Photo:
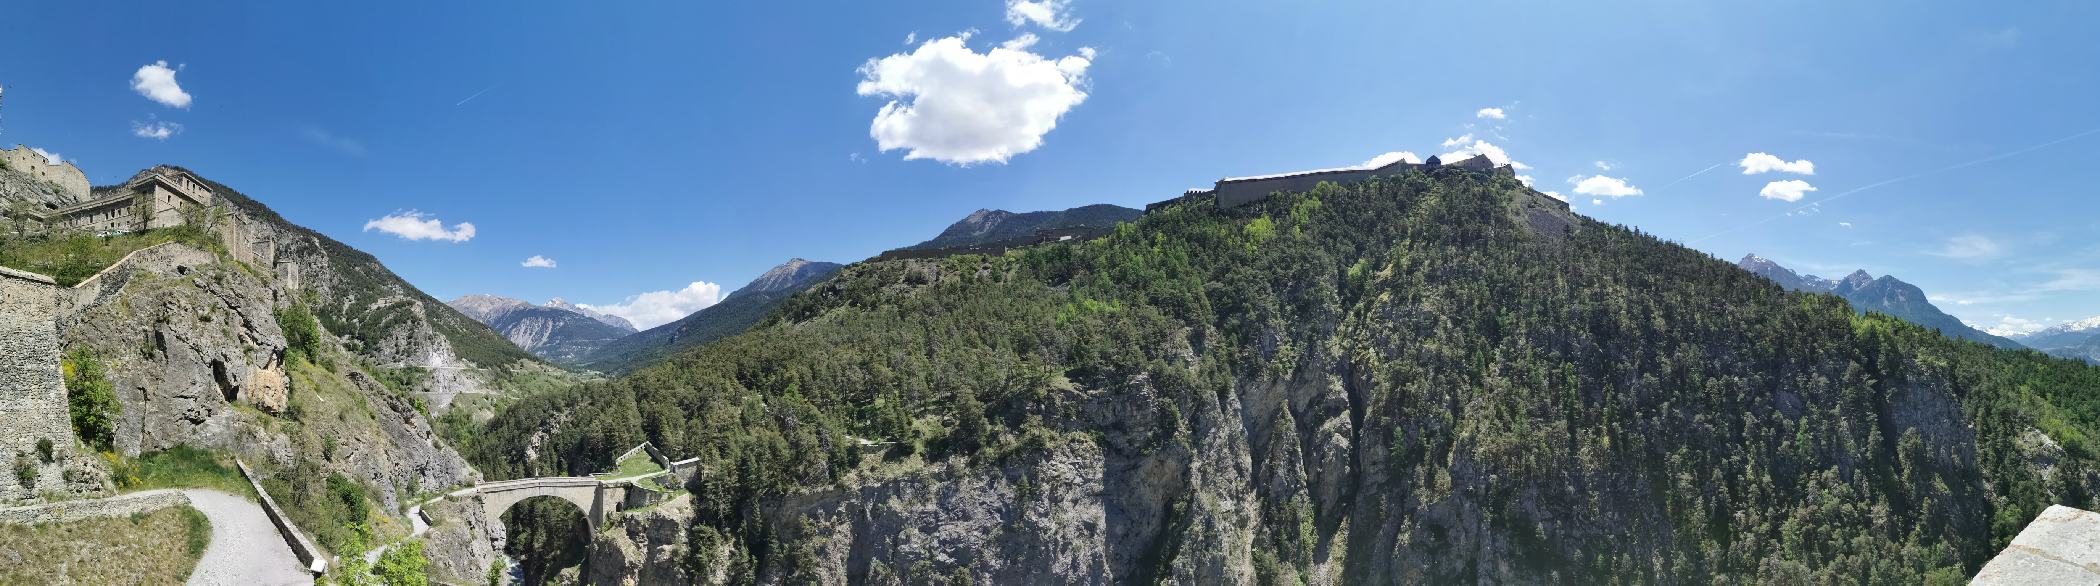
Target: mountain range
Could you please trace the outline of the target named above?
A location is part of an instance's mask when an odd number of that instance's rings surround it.
[[[1811,275],[1801,275],[1771,260],[1750,253],[1737,263],[1738,267],[1777,283],[1786,290],[1831,294],[1846,300],[1857,311],[1882,313],[1939,331],[1947,336],[1980,342],[2002,348],[2012,349],[2027,348],[2022,343],[1979,330],[1944,312],[1931,303],[1920,288],[1891,276],[1875,277],[1863,270],[1858,270],[1838,281]]]
[[[905,250],[928,250],[979,245],[1030,237],[1040,230],[1082,227],[1108,227],[1137,218],[1143,212],[1139,210],[1106,204],[1095,204],[1058,211],[1012,212],[1003,210],[981,209],[952,224],[934,238],[902,249]]]
[[[446,303],[466,315],[485,324],[519,347],[542,358],[559,363],[572,363],[610,342],[636,332],[635,328],[623,318],[609,315],[571,304],[558,297],[543,306],[511,298],[485,295],[466,295]]]
[[[772,268],[748,284],[732,292],[721,301],[680,319],[609,342],[575,361],[579,365],[604,372],[623,373],[677,352],[741,332],[757,322],[787,298],[832,275],[843,266],[836,263],[818,262],[795,258]]]
[[[2083,360],[2100,365],[2100,316],[2087,319],[2064,323],[2027,334],[2018,335],[2011,337],[2020,343],[2056,356]]]

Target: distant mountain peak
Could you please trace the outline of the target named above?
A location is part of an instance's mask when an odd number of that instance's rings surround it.
[[[1940,331],[1950,337],[1972,340],[2005,348],[2019,348],[2022,344],[1977,329],[1944,312],[1932,304],[1919,287],[1888,275],[1877,278],[1864,270],[1856,270],[1840,281],[1832,281],[1813,276],[1801,276],[1774,262],[1752,254],[1739,261],[1738,267],[1773,281],[1790,290],[1832,294],[1844,299],[1860,312],[1879,312]]]
[[[565,310],[581,314],[603,323],[626,331],[630,333],[638,331],[637,327],[625,318],[603,313],[592,309],[568,302],[563,297],[554,297],[548,301],[545,307]]]
[[[976,245],[1031,236],[1039,230],[1077,227],[1081,226],[1104,227],[1135,219],[1143,213],[1139,210],[1106,204],[1094,204],[1061,210],[1018,213],[995,209],[978,209],[949,226],[933,239],[905,248],[909,250],[940,249]]]
[[[837,263],[811,261],[797,257],[773,267],[745,286],[729,294],[724,300],[746,294],[800,289],[810,281],[827,277],[844,266]]]
[[[1769,259],[1750,253],[1737,263],[1738,267],[1777,283],[1787,290],[1822,292],[1829,292],[1838,286],[1837,282],[1811,275],[1801,275]]]

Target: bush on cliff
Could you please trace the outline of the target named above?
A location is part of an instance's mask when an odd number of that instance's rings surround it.
[[[62,364],[71,422],[76,433],[82,441],[100,451],[111,451],[114,437],[114,426],[122,408],[107,377],[105,368],[96,356],[86,348],[74,348],[63,358]]]

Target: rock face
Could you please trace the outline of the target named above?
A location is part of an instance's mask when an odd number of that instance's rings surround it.
[[[384,504],[395,505],[407,487],[445,487],[469,481],[476,476],[464,460],[437,438],[427,419],[408,397],[393,392],[358,367],[335,360],[339,374],[314,367],[306,375],[306,388],[293,388],[286,358],[287,342],[273,309],[291,295],[269,276],[211,253],[175,243],[137,251],[118,264],[68,291],[67,309],[57,323],[65,346],[89,349],[106,364],[109,378],[125,408],[116,427],[115,448],[128,456],[185,445],[232,451],[288,468],[302,461],[321,462],[321,469],[365,480]],[[370,414],[362,417],[306,418],[296,434],[286,431],[275,420],[299,416],[290,410],[295,392],[310,406],[338,399],[363,402],[350,410]],[[344,394],[329,397],[324,385]],[[324,353],[347,352],[334,346]]]
[[[840,270],[843,265],[795,258],[771,269],[749,284],[733,292],[722,301],[676,321],[610,342],[583,359],[583,366],[606,372],[626,372],[681,351],[739,333],[756,324],[787,298],[829,278]]]
[[[2006,549],[1984,566],[1971,583],[1977,585],[1997,586],[2053,584],[2100,584],[2100,514],[2054,504],[2047,509],[2016,536]]]
[[[683,564],[687,554],[687,529],[694,513],[691,494],[685,494],[640,512],[620,514],[609,529],[594,534],[588,549],[588,584],[633,586],[657,584],[688,584],[712,581],[696,580],[689,576]]]
[[[430,575],[444,583],[474,584],[483,583],[488,569],[501,555],[489,536],[503,536],[504,527],[489,527],[478,498],[439,500],[426,505],[421,509],[431,522],[430,530],[424,537],[426,559],[430,561]]]
[[[1787,290],[1833,294],[1848,301],[1859,312],[1879,312],[1930,328],[1936,329],[1946,336],[1980,342],[2003,348],[2018,349],[2026,347],[2019,342],[1981,331],[1942,311],[1931,303],[1920,288],[1891,276],[1874,277],[1863,270],[1856,271],[1841,280],[1834,281],[1810,275],[1801,276],[1773,261],[1751,254],[1737,263],[1738,267],[1771,280]]]

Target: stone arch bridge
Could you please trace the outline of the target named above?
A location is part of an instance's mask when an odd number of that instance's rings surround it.
[[[599,530],[613,513],[657,503],[667,497],[666,493],[639,486],[638,481],[668,476],[671,483],[681,484],[689,479],[697,466],[698,458],[675,462],[664,461],[665,469],[653,473],[621,478],[589,477],[544,477],[482,483],[449,493],[444,498],[473,498],[479,501],[488,527],[502,526],[501,517],[509,508],[526,499],[545,496],[558,498],[570,502],[584,513],[591,531]]]

